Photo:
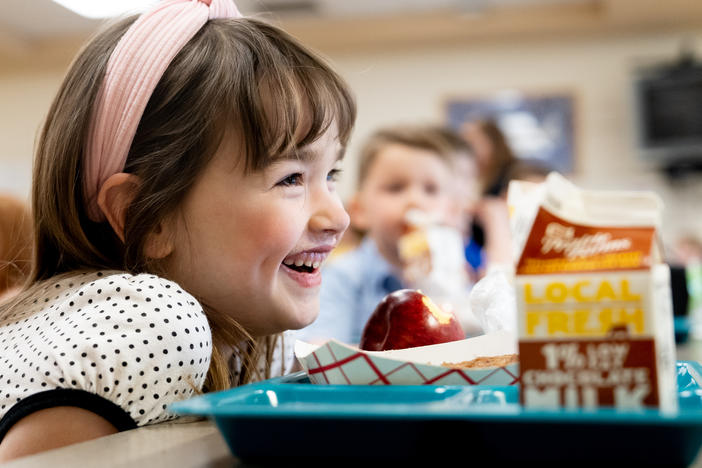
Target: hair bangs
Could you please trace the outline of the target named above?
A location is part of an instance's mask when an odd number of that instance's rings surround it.
[[[347,83],[321,59],[300,45],[290,36],[282,38],[279,30],[272,34],[268,34],[270,26],[249,19],[256,24],[264,36],[255,46],[256,54],[244,54],[244,61],[249,58],[255,62],[254,75],[247,77],[254,82],[249,83],[247,96],[239,95],[234,104],[233,121],[242,135],[246,170],[259,170],[282,158],[293,157],[302,148],[316,141],[334,124],[341,146],[346,146],[351,134],[356,116],[355,101]],[[243,60],[241,54],[236,60]]]

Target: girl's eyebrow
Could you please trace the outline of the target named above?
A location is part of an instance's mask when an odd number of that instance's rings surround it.
[[[295,160],[299,160],[304,162],[308,162],[315,159],[320,156],[313,151],[308,148],[303,148],[296,151],[292,156],[284,158],[282,159]],[[338,161],[343,160],[346,150],[345,146],[340,146],[337,151],[337,154],[335,160]]]

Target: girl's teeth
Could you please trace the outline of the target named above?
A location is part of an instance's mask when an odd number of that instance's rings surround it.
[[[324,261],[326,255],[318,253],[304,253],[284,260],[283,263],[289,266],[302,267],[303,265],[309,268],[314,269],[319,268]]]

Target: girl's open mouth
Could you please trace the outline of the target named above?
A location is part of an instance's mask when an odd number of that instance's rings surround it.
[[[290,255],[283,260],[282,265],[283,269],[287,272],[289,276],[303,287],[311,287],[319,285],[321,281],[320,267],[328,255],[329,252],[325,249],[325,251],[306,251]]]
[[[289,255],[282,261],[283,265],[295,271],[302,273],[312,273],[320,267],[328,255],[329,252],[325,248],[325,251],[319,251],[309,250]]]

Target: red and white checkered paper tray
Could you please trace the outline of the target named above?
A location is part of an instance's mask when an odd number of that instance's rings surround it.
[[[474,369],[455,369],[440,365],[444,363],[457,363],[485,356],[497,356],[517,353],[517,343],[516,336],[506,331],[499,331],[468,339],[435,345],[379,352],[367,351],[333,340],[328,341],[321,345],[314,345],[298,340],[295,345],[295,353],[298,360],[308,375],[311,382],[317,384],[380,385],[513,385],[518,383],[519,371],[519,363],[514,363],[506,366]]]

